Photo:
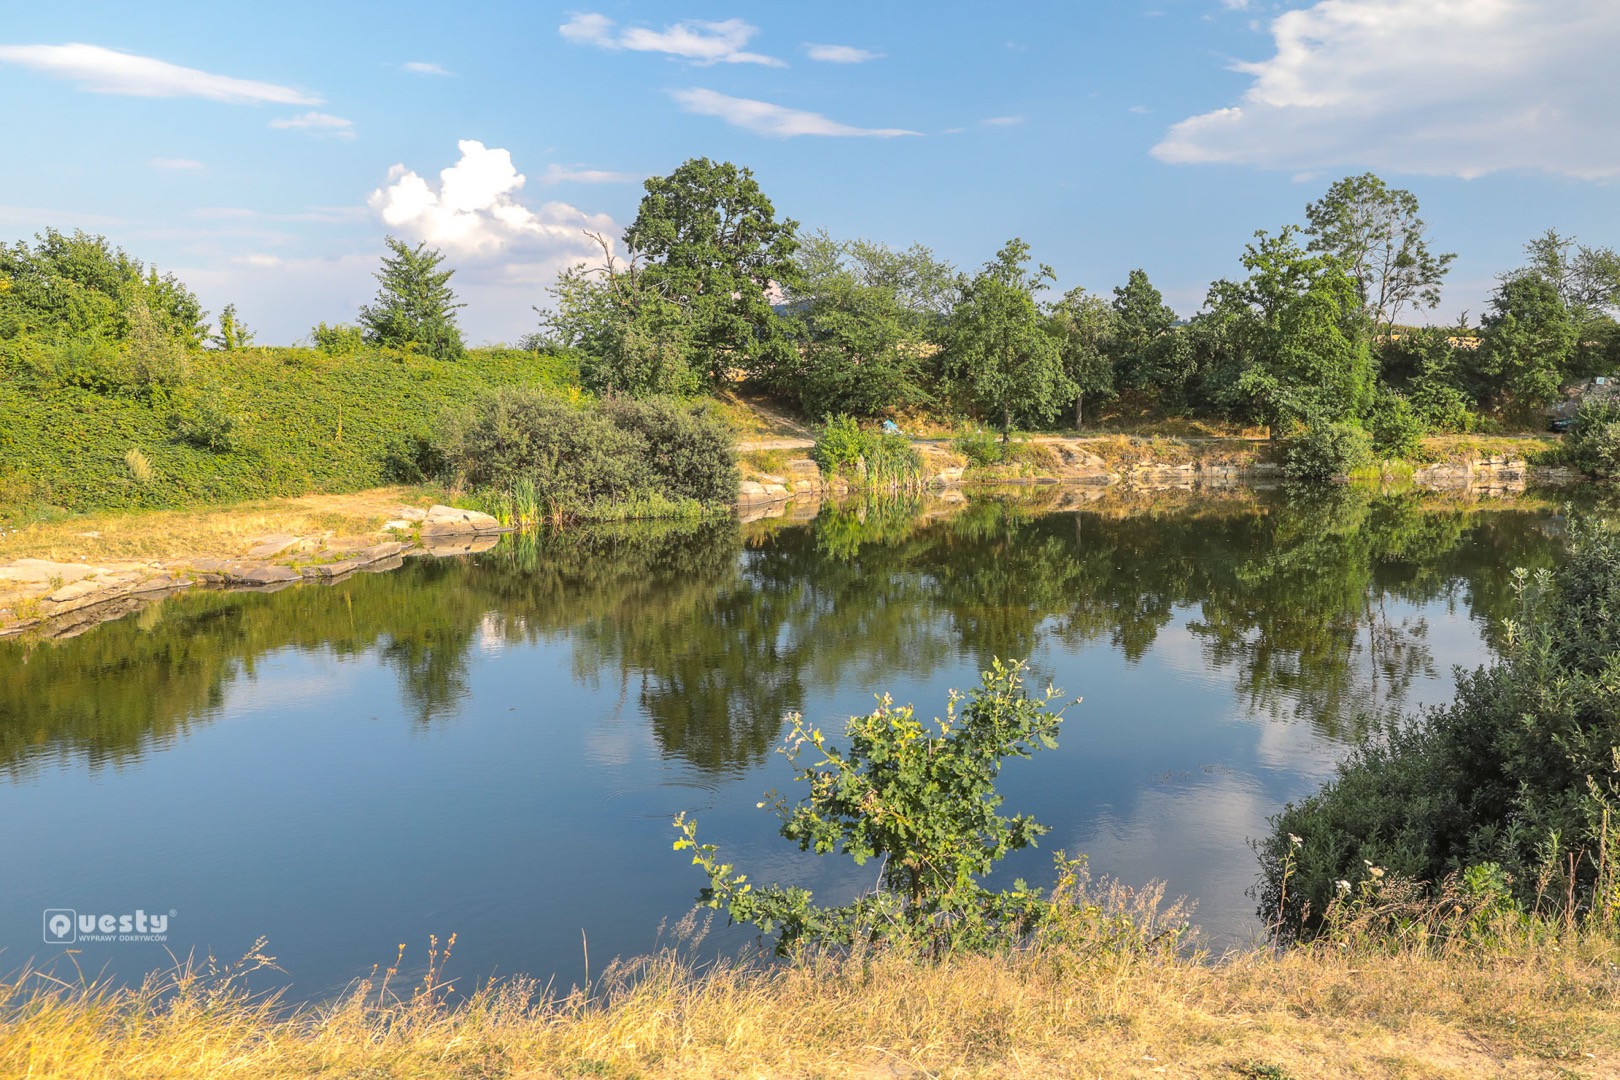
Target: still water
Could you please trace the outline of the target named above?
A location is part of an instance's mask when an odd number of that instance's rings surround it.
[[[1040,849],[1008,860],[1005,874],[1044,882],[1053,849],[1089,855],[1093,872],[1194,897],[1205,940],[1217,946],[1254,941],[1252,838],[1283,803],[1314,790],[1366,725],[1451,698],[1454,666],[1485,663],[1512,601],[1511,568],[1548,565],[1561,556],[1557,516],[1533,503],[1471,505],[1348,492],[1304,502],[1254,495],[1053,512],[1039,499],[979,499],[965,505],[843,505],[806,524],[735,521],[507,538],[496,550],[462,560],[414,560],[398,572],[266,594],[201,594],[177,598],[62,643],[0,645],[0,972],[63,960],[67,946],[46,942],[45,910],[167,918],[163,941],[77,941],[71,963],[127,980],[190,953],[231,959],[265,936],[293,1000],[330,996],[407,944],[406,970],[423,959],[428,934],[459,936],[450,974],[471,981],[523,972],[567,986],[609,956],[647,951],[689,909],[702,881],[671,845],[678,811],[697,817],[702,835],[755,881],[795,880],[838,902],[871,885],[876,869],[797,853],[755,803],[773,786],[794,794],[776,745],[790,710],[833,730],[884,691],[932,716],[993,657],[1022,658],[1073,698],[1057,749],[1006,766],[1004,813],[1029,812],[1053,828]],[[753,939],[741,927],[712,935],[709,948],[735,948]]]

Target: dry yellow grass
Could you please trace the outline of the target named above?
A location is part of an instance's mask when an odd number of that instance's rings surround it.
[[[86,515],[58,521],[33,523],[0,534],[0,562],[27,557],[79,562],[145,561],[191,557],[240,555],[254,538],[278,533],[303,536],[330,533],[334,541],[374,542],[377,531],[402,506],[426,506],[445,497],[441,491],[414,487],[389,487],[342,495],[318,495],[181,511],[143,511]]]
[[[1612,1077],[1620,1074],[1620,1015],[1613,939],[1576,935],[1550,945],[1499,948],[1472,955],[1325,950],[1245,953],[1219,962],[1154,954],[1049,950],[925,966],[882,955],[861,961],[810,961],[764,970],[723,964],[699,971],[666,953],[613,969],[591,992],[546,997],[522,980],[487,988],[453,1009],[432,984],[395,998],[368,981],[337,1005],[289,1011],[247,997],[224,980],[186,976],[128,992],[58,987],[30,975],[0,985],[0,1076],[146,1080],[212,1077],[290,1078],[809,1077],[1007,1076],[1012,1077]]]

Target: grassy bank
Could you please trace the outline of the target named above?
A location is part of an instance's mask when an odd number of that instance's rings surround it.
[[[1526,936],[1466,952],[1412,942],[1380,948],[1340,945],[1280,954],[1259,950],[1219,959],[1107,949],[1041,950],[920,965],[889,957],[801,962],[767,969],[724,963],[700,969],[668,953],[613,966],[586,991],[546,994],[522,980],[491,986],[450,1007],[442,971],[429,971],[413,989],[396,974],[376,973],[337,1004],[289,1011],[247,996],[232,979],[191,971],[153,979],[140,991],[66,987],[32,975],[0,984],[0,1075],[182,1080],[206,1077],[300,1078],[737,1077],[1084,1076],[1107,1077],[1613,1077],[1620,1068],[1613,938],[1571,930],[1540,943]]]
[[[38,519],[52,510],[169,509],[316,493],[350,492],[420,478],[419,461],[445,410],[471,402],[495,386],[536,386],[565,391],[577,382],[571,361],[514,350],[483,349],[455,362],[377,350],[335,357],[314,349],[255,349],[191,353],[183,381],[169,387],[113,388],[77,373],[60,371],[20,353],[0,351],[0,522]]]

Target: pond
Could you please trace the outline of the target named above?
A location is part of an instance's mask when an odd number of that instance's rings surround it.
[[[422,961],[429,934],[458,936],[451,974],[469,981],[524,972],[566,987],[610,956],[644,953],[689,909],[703,881],[673,843],[672,817],[684,810],[753,881],[794,880],[838,902],[871,885],[876,869],[797,853],[755,803],[773,786],[795,796],[777,744],[790,710],[834,731],[884,691],[932,716],[995,657],[1027,659],[1071,698],[1058,748],[1006,767],[1004,813],[1029,812],[1052,828],[1039,849],[1009,859],[1004,874],[1046,882],[1053,850],[1087,854],[1093,872],[1194,897],[1205,941],[1218,947],[1258,940],[1249,842],[1284,803],[1316,789],[1366,725],[1450,699],[1454,666],[1485,663],[1513,602],[1511,570],[1558,560],[1562,522],[1540,503],[1472,504],[1343,491],[1306,502],[1253,493],[1052,510],[1054,495],[935,504],[843,504],[806,523],[725,521],[507,537],[494,551],[460,560],[414,560],[397,572],[269,593],[202,593],[174,598],[65,642],[0,645],[0,972],[54,961],[128,980],[190,953],[231,959],[265,936],[293,1000],[329,997],[407,944],[406,969]],[[52,938],[47,909],[73,912],[73,944]],[[711,934],[705,948],[735,949],[753,937],[739,927]]]

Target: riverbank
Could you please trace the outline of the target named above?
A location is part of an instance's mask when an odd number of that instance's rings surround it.
[[[417,976],[415,990],[394,969],[357,983],[349,997],[331,1005],[291,1011],[245,994],[238,980],[192,973],[155,978],[142,990],[72,989],[32,976],[0,983],[0,1075],[138,1080],[348,1078],[756,1077],[1223,1077],[1307,1080],[1319,1077],[1605,1077],[1620,1071],[1613,940],[1587,930],[1448,950],[1414,941],[1383,947],[1340,944],[1279,954],[1259,949],[1218,959],[1125,949],[1037,950],[1006,957],[963,957],[928,966],[885,956],[751,968],[724,961],[699,969],[667,953],[612,965],[585,991],[545,993],[527,979],[495,984],[452,1007],[442,967]]]
[[[238,587],[269,591],[306,581],[331,583],[357,572],[383,572],[398,567],[407,558],[466,554],[491,548],[504,528],[488,514],[442,505],[432,489],[393,487],[339,496],[311,496],[200,510],[94,515],[12,529],[0,538],[0,639],[31,633],[48,638],[68,637],[194,586]]]

